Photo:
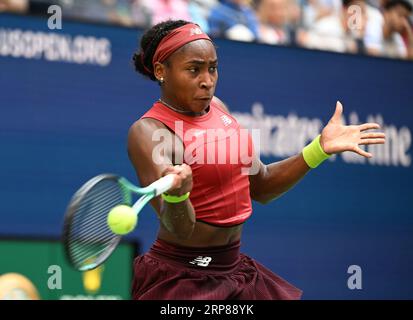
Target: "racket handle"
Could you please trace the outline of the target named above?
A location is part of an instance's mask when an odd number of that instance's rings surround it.
[[[155,196],[157,196],[167,191],[172,187],[176,174],[169,174],[165,176],[152,183],[149,187],[151,187],[155,189]]]

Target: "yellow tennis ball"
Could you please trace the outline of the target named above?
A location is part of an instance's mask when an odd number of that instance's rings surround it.
[[[128,233],[132,231],[135,227],[137,223],[137,215],[132,208],[126,205],[118,205],[111,209],[108,215],[107,220],[108,225],[112,232],[119,235],[123,235]]]

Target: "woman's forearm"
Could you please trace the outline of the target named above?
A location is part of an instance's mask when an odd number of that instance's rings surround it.
[[[255,200],[261,203],[267,203],[275,199],[293,187],[297,182],[301,180],[310,169],[306,163],[301,153],[287,159],[266,165],[264,165],[259,175],[251,179],[255,179],[253,185],[254,187],[251,191],[251,197]]]
[[[189,238],[192,234],[195,224],[195,213],[192,205],[189,199],[188,199],[179,203],[169,203],[163,200],[163,205],[161,210],[160,219],[161,221],[168,231],[174,234],[181,239],[185,239]]]

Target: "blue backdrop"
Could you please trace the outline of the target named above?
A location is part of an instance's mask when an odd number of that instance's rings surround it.
[[[261,159],[267,163],[292,155],[322,128],[334,111],[336,99],[343,102],[346,122],[359,123],[369,121],[381,121],[389,137],[387,145],[373,150],[377,156],[373,161],[364,161],[346,154],[334,158],[311,172],[295,187],[279,199],[267,205],[254,204],[254,215],[245,225],[242,243],[243,251],[303,290],[305,299],[413,299],[413,243],[411,141],[413,122],[412,102],[413,64],[399,61],[217,40],[220,78],[216,95],[226,102],[244,125],[267,130]],[[60,236],[65,208],[74,191],[89,178],[104,171],[123,175],[136,183],[135,174],[126,153],[127,128],[159,97],[159,86],[134,73],[130,60],[138,42],[139,32],[135,30],[64,22],[62,30],[48,30],[47,19],[0,15],[0,184],[1,212],[0,235],[19,235]],[[141,240],[146,251],[156,236],[157,218],[148,207],[141,215],[139,228],[129,237]],[[78,50],[75,38],[81,35],[91,43],[104,37],[105,50],[90,48],[84,52],[107,55],[101,59],[71,59],[69,51]],[[354,264],[362,269],[362,289],[349,290],[347,281],[351,275],[347,271]],[[47,52],[52,44],[61,55],[57,58]],[[33,45],[38,48],[37,54],[33,54]]]

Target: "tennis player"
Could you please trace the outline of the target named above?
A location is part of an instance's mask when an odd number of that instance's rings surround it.
[[[155,25],[142,36],[139,51],[134,54],[133,60],[137,71],[160,85],[160,99],[137,121],[130,128],[128,140],[129,156],[142,186],[147,185],[168,173],[178,174],[173,188],[167,193],[153,200],[152,204],[160,221],[160,226],[156,241],[148,252],[136,258],[134,264],[133,299],[300,299],[302,291],[248,256],[240,253],[240,242],[243,224],[252,214],[251,199],[266,204],[291,188],[311,169],[316,167],[332,154],[345,151],[353,151],[365,157],[373,156],[361,149],[359,145],[384,143],[384,133],[364,131],[379,128],[378,124],[371,123],[355,126],[345,126],[341,124],[342,105],[338,102],[333,116],[320,135],[299,154],[285,160],[267,165],[263,164],[256,153],[250,136],[229,148],[231,152],[223,157],[225,161],[216,161],[234,136],[241,136],[241,128],[225,106],[214,94],[218,79],[216,50],[212,40],[195,24],[181,20],[175,21],[170,20]],[[231,134],[209,134],[213,130]],[[252,174],[242,173],[246,166]],[[221,147],[209,148],[214,143],[219,146],[222,141]]]

